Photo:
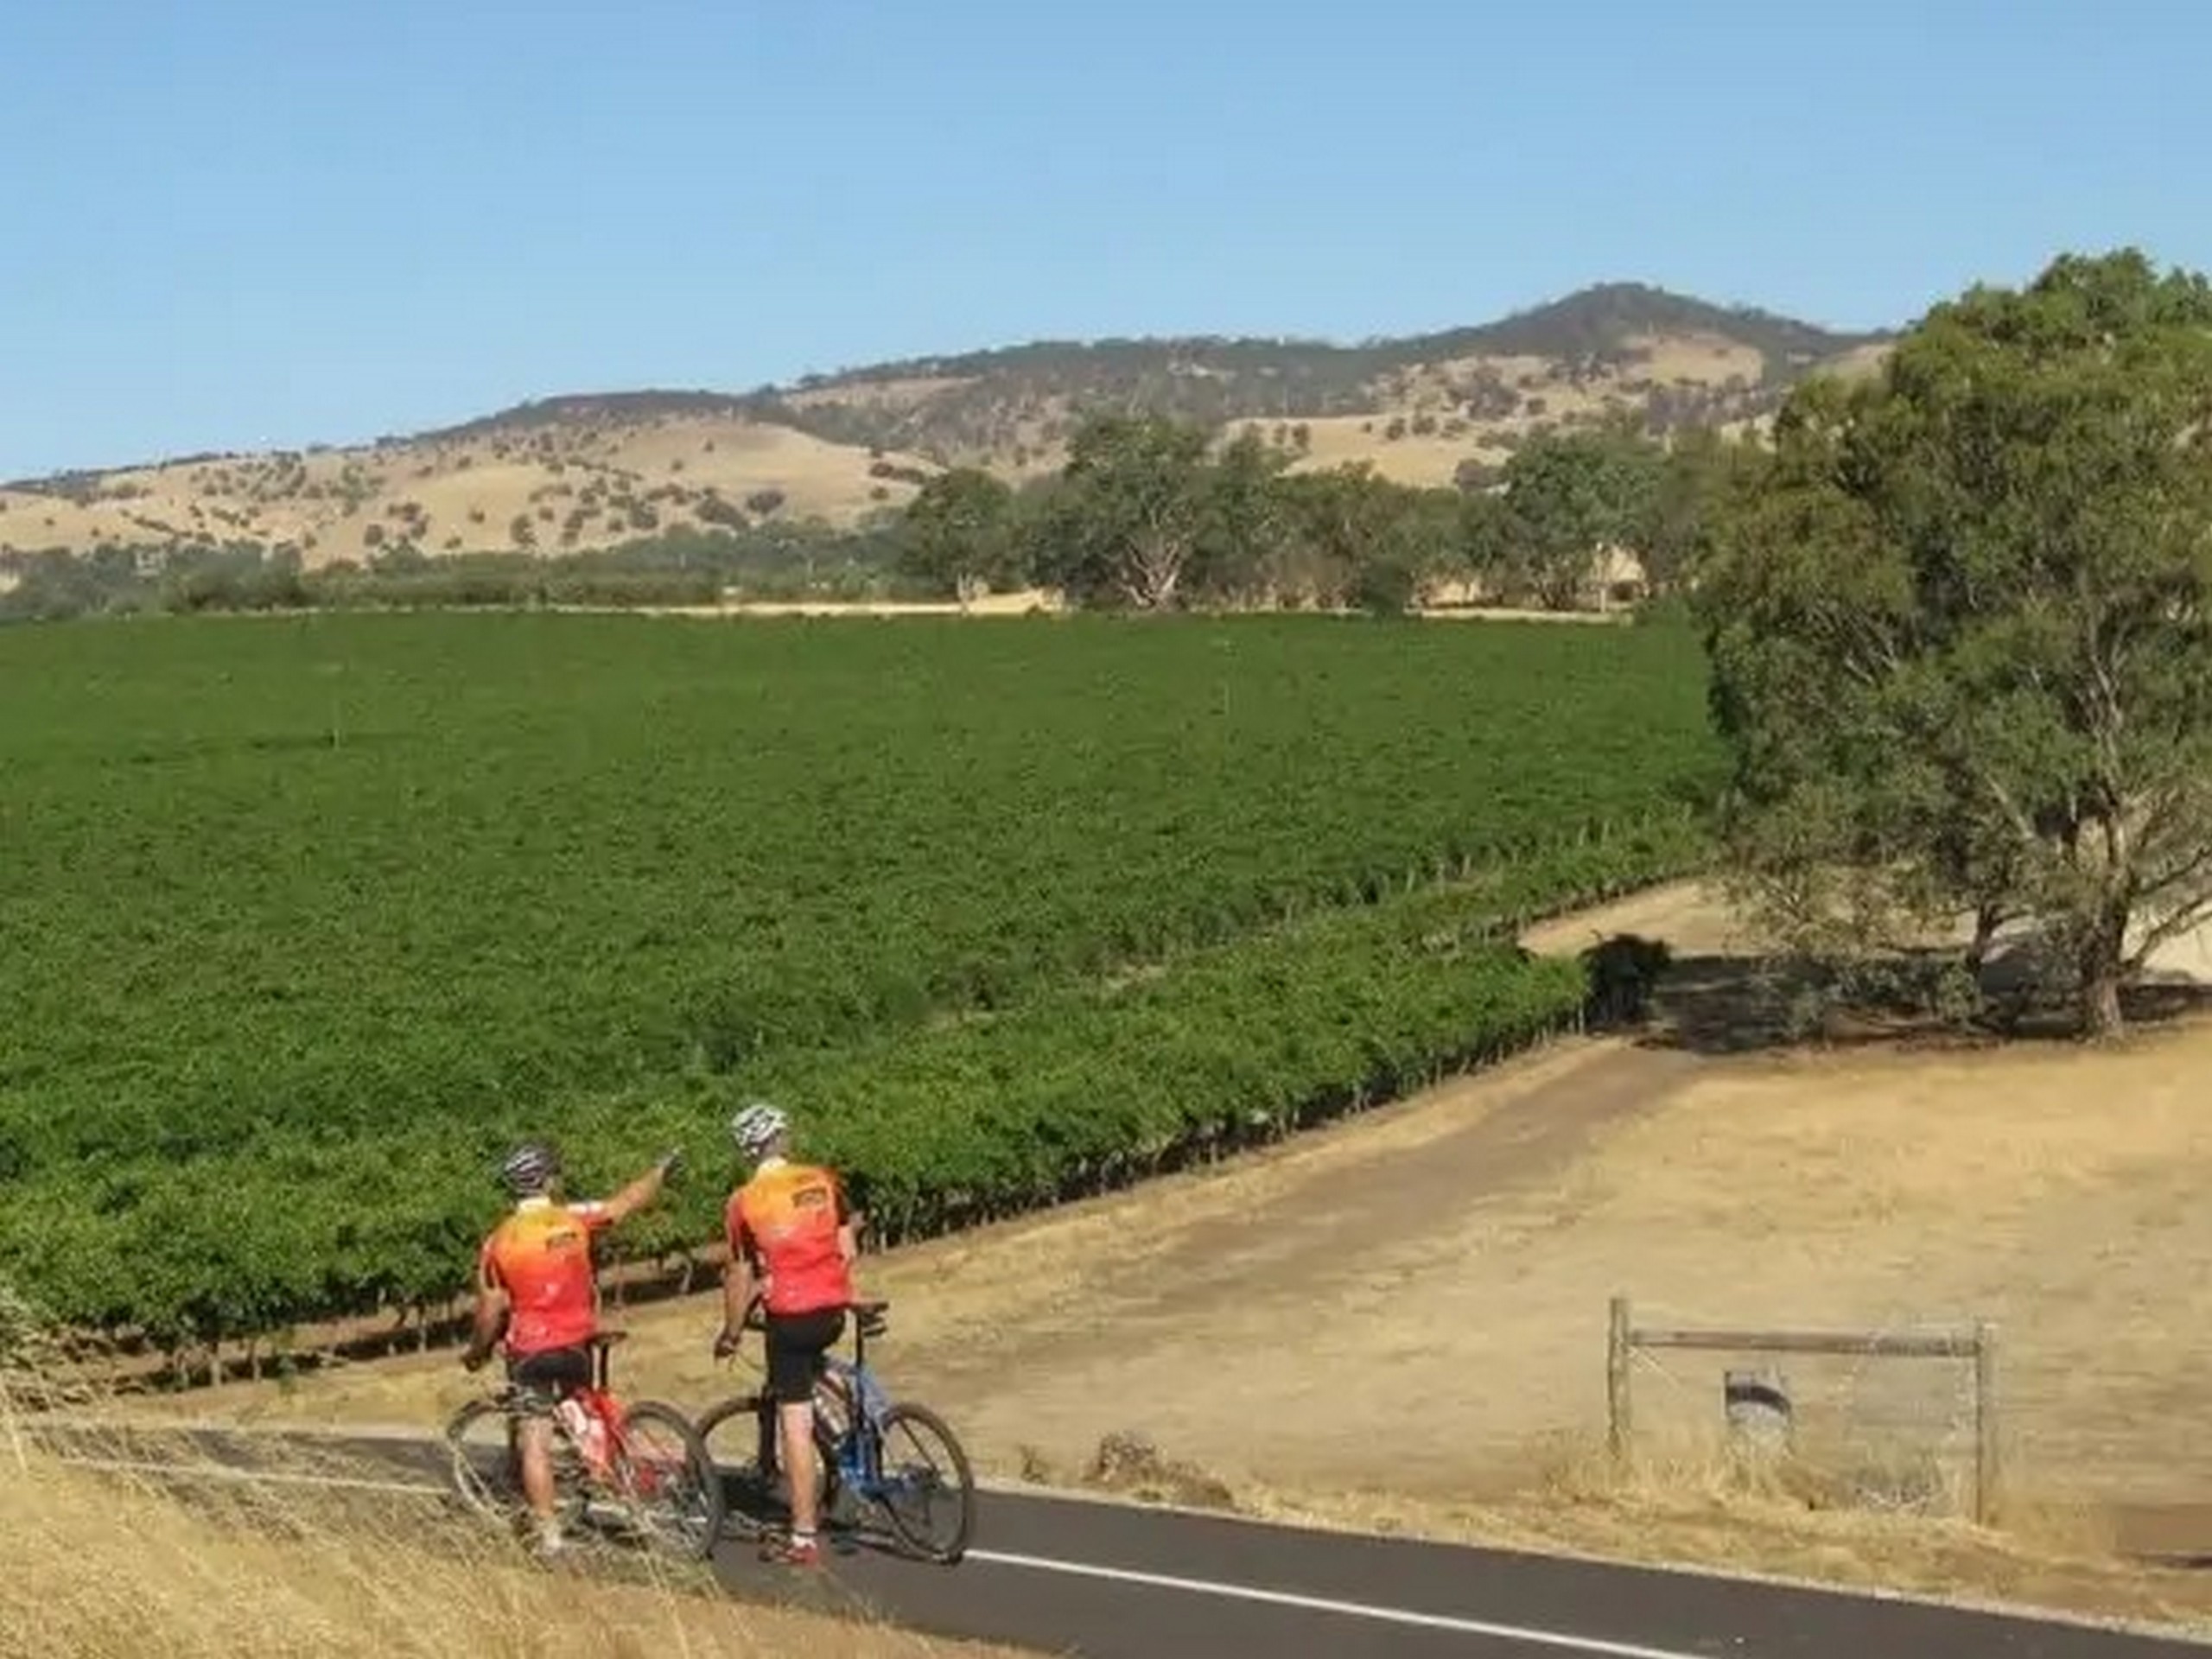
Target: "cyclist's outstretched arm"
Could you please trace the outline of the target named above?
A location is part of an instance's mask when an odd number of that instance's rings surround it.
[[[599,1210],[607,1225],[617,1224],[657,1198],[667,1177],[682,1164],[680,1154],[672,1151],[600,1205]]]

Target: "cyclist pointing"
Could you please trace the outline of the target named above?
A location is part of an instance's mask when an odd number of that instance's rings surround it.
[[[724,1319],[714,1347],[717,1358],[734,1351],[758,1287],[763,1312],[768,1392],[777,1406],[778,1435],[790,1482],[792,1528],[789,1540],[763,1550],[764,1559],[808,1567],[818,1564],[818,1462],[813,1434],[813,1390],[826,1352],[843,1334],[846,1306],[854,1299],[850,1268],[858,1250],[853,1218],[842,1184],[831,1169],[790,1160],[789,1118],[773,1105],[755,1103],[732,1119],[729,1130],[753,1172],[730,1196],[724,1216],[729,1253],[724,1275]]]
[[[562,1169],[556,1153],[540,1142],[515,1149],[500,1168],[503,1180],[516,1198],[515,1208],[484,1241],[480,1251],[473,1337],[461,1363],[473,1373],[487,1362],[504,1330],[507,1376],[516,1392],[516,1433],[523,1485],[538,1524],[540,1553],[549,1554],[561,1548],[550,1454],[550,1413],[569,1391],[591,1381],[590,1343],[597,1331],[597,1297],[591,1249],[594,1236],[652,1202],[682,1160],[674,1151],[608,1199],[563,1202],[559,1196]]]

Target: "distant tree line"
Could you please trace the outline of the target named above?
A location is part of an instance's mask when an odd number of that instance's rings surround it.
[[[340,561],[309,571],[295,547],[239,541],[221,544],[102,546],[81,554],[60,550],[0,555],[0,572],[15,581],[0,596],[0,620],[53,620],[88,615],[383,607],[710,604],[732,589],[760,598],[899,598],[917,589],[894,566],[899,544],[883,524],[849,531],[798,521],[728,530],[675,530],[603,549],[550,553],[515,550],[428,556],[410,543],[386,543],[362,561]]]
[[[1610,547],[1633,552],[1651,593],[1671,588],[1738,457],[1738,446],[1707,431],[1688,432],[1662,445],[1630,421],[1530,440],[1495,472],[1465,470],[1453,487],[1395,483],[1364,463],[1294,471],[1300,452],[1249,430],[1217,446],[1204,426],[1157,415],[1099,414],[1077,427],[1061,471],[1017,487],[978,467],[954,467],[929,480],[896,522],[899,569],[939,594],[963,598],[1044,585],[1081,607],[1154,611],[1207,606],[1354,607],[1402,612],[1440,582],[1466,581],[1498,602],[1567,609],[1586,603],[1604,578],[1600,556]]]
[[[1303,607],[1405,612],[1440,583],[1471,583],[1488,601],[1568,610],[1603,596],[1602,550],[1624,547],[1640,561],[1644,592],[1669,590],[1738,455],[1736,445],[1700,430],[1656,442],[1632,421],[1529,439],[1498,468],[1464,468],[1454,486],[1416,486],[1389,480],[1364,463],[1311,470],[1293,429],[1274,442],[1255,429],[1222,443],[1203,424],[1154,415],[1094,414],[1077,424],[1061,470],[1018,486],[969,466],[931,475],[906,509],[883,508],[853,529],[785,518],[654,531],[606,549],[549,550],[525,536],[506,550],[426,554],[403,523],[378,535],[365,557],[306,569],[300,549],[234,540],[0,555],[13,587],[0,594],[0,620],[52,619],[103,613],[343,607],[374,605],[701,604],[734,591],[752,597],[943,598],[1049,587],[1081,608]]]

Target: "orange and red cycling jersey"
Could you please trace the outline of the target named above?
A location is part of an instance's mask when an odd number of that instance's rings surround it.
[[[838,1230],[850,1217],[842,1185],[831,1171],[817,1166],[777,1162],[763,1167],[732,1195],[726,1210],[726,1225],[730,1251],[751,1255],[769,1280],[762,1301],[767,1312],[780,1315],[802,1313],[850,1303],[854,1294],[849,1268],[839,1245]]]
[[[610,1220],[604,1204],[588,1201],[557,1204],[544,1198],[526,1199],[483,1242],[479,1270],[484,1287],[504,1289],[512,1305],[505,1345],[510,1356],[519,1357],[572,1346],[587,1341],[596,1332],[597,1304],[590,1238]]]

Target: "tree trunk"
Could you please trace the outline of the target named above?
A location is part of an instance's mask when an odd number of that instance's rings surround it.
[[[2123,1034],[2125,1023],[2120,1001],[2128,907],[2123,901],[2107,900],[2095,910],[2082,940],[2078,958],[2079,1016],[2084,1034],[2097,1041],[2111,1041]]]
[[[1139,536],[1126,552],[1120,585],[1133,604],[1140,609],[1166,609],[1173,597],[1190,550],[1181,537],[1165,533]]]
[[[2084,979],[2082,989],[2082,1018],[2086,1033],[2097,1041],[2114,1040],[2124,1033],[2124,1022],[2120,997],[2120,979],[2116,971],[2101,969]]]
[[[1977,906],[1974,935],[1966,952],[1963,964],[1979,988],[1996,934],[2004,918],[2002,911],[1993,903]]]

